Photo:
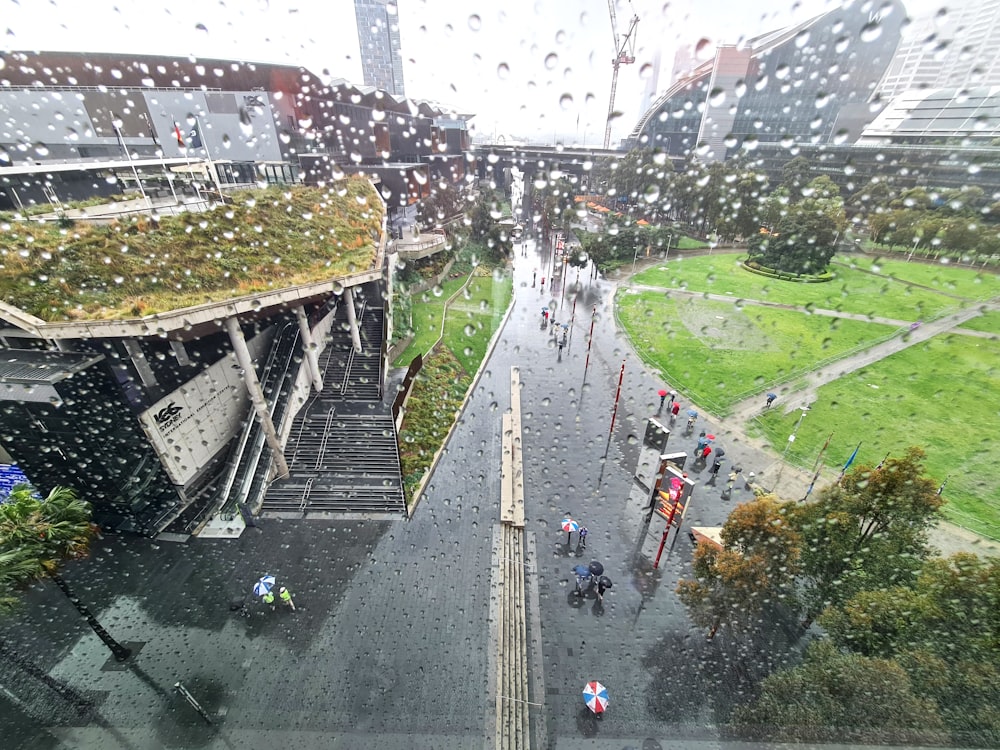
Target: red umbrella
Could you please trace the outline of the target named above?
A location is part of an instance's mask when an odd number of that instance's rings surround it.
[[[716,439],[716,436],[713,434],[708,434],[704,437],[708,440],[712,440]]]
[[[661,389],[657,391],[657,394],[661,397],[665,397],[668,393],[665,389]]]

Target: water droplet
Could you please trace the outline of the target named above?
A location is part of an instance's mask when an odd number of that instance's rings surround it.
[[[560,98],[559,102],[562,109],[567,110],[571,108],[573,104],[573,99],[572,95],[568,93],[564,93]]]
[[[660,198],[660,190],[658,185],[654,184],[646,187],[643,197],[646,202],[650,204],[654,203]]]
[[[510,70],[508,64],[501,62],[497,67],[497,76],[502,80],[508,79]]]
[[[474,14],[469,17],[468,22],[469,28],[473,31],[477,31],[481,29],[482,23],[480,16]]]
[[[558,55],[554,53],[549,53],[544,60],[545,67],[549,70],[554,69],[558,63]]]
[[[876,40],[880,37],[882,29],[879,21],[872,21],[864,25],[859,36],[863,42],[871,42]]]

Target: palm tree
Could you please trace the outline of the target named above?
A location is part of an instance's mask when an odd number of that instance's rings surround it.
[[[50,578],[65,595],[119,661],[127,660],[132,652],[114,640],[58,574],[59,565],[64,560],[85,556],[96,528],[91,521],[91,504],[78,498],[75,490],[65,487],[54,487],[45,499],[39,497],[31,485],[18,485],[11,492],[8,500],[0,505],[0,584],[20,583],[44,577]],[[9,584],[3,590],[10,591]]]

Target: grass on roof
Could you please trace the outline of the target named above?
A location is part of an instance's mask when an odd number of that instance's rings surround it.
[[[108,224],[77,222],[68,227],[52,222],[0,220],[0,299],[46,321],[102,320],[130,318],[348,275],[370,268],[375,258],[384,207],[368,181],[350,177],[326,189],[284,186],[234,193],[227,204],[206,212],[156,216],[142,214]]]

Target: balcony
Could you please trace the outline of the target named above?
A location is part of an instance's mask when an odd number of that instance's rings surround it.
[[[406,260],[418,260],[436,254],[446,247],[446,237],[443,230],[428,230],[421,232],[415,228],[406,230],[403,238],[395,241],[395,248],[401,259]]]

